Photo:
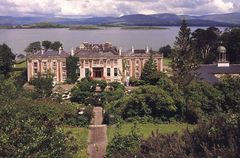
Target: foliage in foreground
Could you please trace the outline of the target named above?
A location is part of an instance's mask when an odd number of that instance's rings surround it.
[[[36,97],[39,98],[45,98],[50,96],[52,92],[53,86],[53,75],[49,73],[45,74],[42,74],[38,73],[37,76],[34,77],[30,82],[34,87],[34,89],[36,93]]]
[[[110,143],[108,144],[107,148],[107,152],[106,157],[108,158],[119,157],[123,157],[120,155],[125,155],[125,153],[130,153],[137,150],[139,144],[141,140],[141,136],[137,132],[136,124],[132,127],[131,132],[126,135],[124,135],[120,134],[121,125],[119,123],[117,126],[117,131],[114,136],[114,137]]]
[[[17,108],[10,105],[8,106],[1,105],[0,108],[0,153],[1,157],[54,157],[73,157],[73,154],[75,154],[78,148],[74,138],[69,136],[56,128],[56,123],[54,120],[50,119],[48,115],[39,111],[34,111],[34,115],[29,115],[29,111],[25,111],[26,109]]]
[[[11,50],[11,49],[8,45],[4,44],[0,45],[0,78],[2,74],[6,78],[10,77],[9,76],[9,74],[12,70],[12,67],[14,63],[15,57],[15,56]]]
[[[177,133],[165,135],[160,134],[157,132],[152,134],[150,138],[146,140],[142,140],[137,150],[125,150],[125,152],[120,152],[113,157],[118,158],[126,158],[130,157],[147,158],[170,158],[179,157],[184,158],[207,157],[220,157],[237,158],[240,154],[240,121],[237,115],[232,114],[232,115],[225,117],[220,117],[211,119],[208,123],[200,123],[194,131],[186,130],[183,135],[178,135]]]
[[[201,81],[193,80],[188,85],[183,88],[180,87],[169,78],[165,75],[161,75],[161,77],[155,86],[146,85],[138,87],[135,91],[131,93],[127,93],[121,98],[108,103],[105,107],[106,113],[106,118],[108,118],[110,124],[115,121],[110,122],[116,118],[122,118],[126,121],[131,121],[135,119],[142,120],[156,121],[160,122],[179,121],[183,121],[191,123],[197,123],[201,120],[206,120],[210,117],[214,115],[215,116],[225,113],[232,112],[240,113],[240,101],[239,97],[240,93],[240,79],[236,77],[232,77],[228,76],[222,79],[222,81],[217,85],[212,85],[208,83]]]

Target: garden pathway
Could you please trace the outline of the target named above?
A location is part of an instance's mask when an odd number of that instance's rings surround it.
[[[103,111],[102,107],[94,107],[93,111],[94,113],[94,118],[93,118],[91,123],[92,123],[89,128],[88,145],[88,150],[89,158],[103,158],[106,152],[107,140],[107,127],[106,125],[102,125],[103,117]]]

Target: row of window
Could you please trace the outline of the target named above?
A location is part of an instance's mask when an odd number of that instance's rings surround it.
[[[108,77],[111,76],[111,68],[107,68],[107,75]],[[114,68],[114,76],[118,76],[118,68]]]
[[[138,58],[136,61],[135,59],[135,64],[138,65],[140,64],[140,60]],[[126,63],[127,66],[130,66],[130,60],[127,60]],[[154,59],[155,64],[157,64],[158,60],[156,59]],[[143,66],[144,64],[147,60],[144,60],[143,62]]]
[[[95,59],[97,60],[93,60],[93,64],[96,65],[100,65],[98,64],[103,65],[104,63],[104,61],[102,60]],[[114,59],[113,62],[114,65],[117,65],[118,63],[117,59]],[[85,65],[88,66],[89,64],[89,60],[83,60],[85,61]],[[111,60],[106,60],[107,65],[110,65],[111,64]]]
[[[38,72],[38,62],[34,62],[33,65],[33,72],[35,76]],[[52,73],[55,74],[57,73],[57,62],[52,62]],[[47,62],[43,62],[42,65],[43,73],[46,73],[48,69],[47,64]],[[64,78],[66,75],[66,62],[62,62],[62,66],[63,74]]]
[[[33,64],[34,68],[37,68],[38,66],[38,62],[34,62]],[[55,67],[57,67],[57,62],[52,62],[52,66]],[[47,67],[47,62],[44,62],[42,63],[43,67]],[[62,62],[62,67],[66,67],[66,62]]]
[[[110,77],[111,75],[111,68],[107,68],[107,76]],[[115,77],[118,76],[118,68],[114,68],[114,75]],[[89,68],[85,68],[85,76],[87,76],[90,71]],[[80,77],[80,72],[79,68],[77,73],[79,74]]]

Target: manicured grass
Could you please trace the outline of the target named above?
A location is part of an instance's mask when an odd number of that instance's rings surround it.
[[[169,67],[171,62],[171,59],[169,58],[164,58],[163,61],[164,66],[165,66]]]
[[[21,61],[23,62],[16,63],[14,68],[26,68],[26,61]]]
[[[152,131],[156,132],[154,131],[158,130],[158,132],[164,134],[168,134],[176,132],[181,133],[186,129],[189,128],[189,129],[193,129],[194,126],[189,124],[183,123],[177,123],[165,124],[161,124],[148,123],[144,124],[137,124],[137,128],[140,130],[138,131],[145,139],[148,138],[150,135],[151,137]],[[122,126],[120,133],[123,134],[128,134],[131,130],[134,125],[133,123],[124,123]],[[114,126],[108,126],[108,142],[110,142],[114,136],[114,134],[116,131],[116,127]]]
[[[72,127],[61,127],[65,133],[66,132],[71,131],[73,138],[74,136],[77,141],[78,146],[79,144],[79,150],[75,156],[73,157],[78,158],[88,158],[87,149],[88,133],[88,128],[84,128]]]

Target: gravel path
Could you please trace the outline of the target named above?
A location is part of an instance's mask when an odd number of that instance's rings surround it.
[[[88,150],[89,158],[103,158],[106,152],[107,140],[107,127],[106,125],[102,125],[103,117],[102,113],[103,109],[100,107],[95,107],[93,111],[94,111],[94,117],[92,120],[92,124],[94,124],[89,127],[88,145]]]

